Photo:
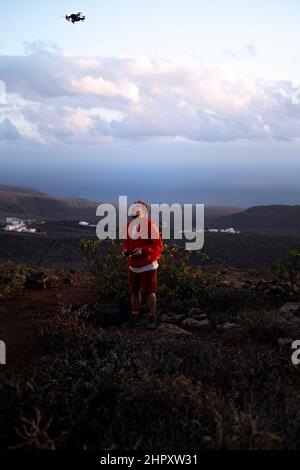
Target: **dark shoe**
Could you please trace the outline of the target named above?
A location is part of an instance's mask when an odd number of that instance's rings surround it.
[[[149,320],[148,327],[149,330],[154,330],[158,328],[159,324],[158,318],[157,315],[151,315]]]
[[[141,315],[140,314],[138,315],[133,315],[130,317],[129,324],[130,327],[134,327],[139,323],[141,319]]]

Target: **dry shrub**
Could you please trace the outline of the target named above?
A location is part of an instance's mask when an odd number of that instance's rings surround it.
[[[57,312],[56,316],[52,319],[47,321],[44,325],[44,335],[49,336],[63,336],[84,333],[88,327],[89,312],[88,311],[88,305],[84,305],[74,310],[72,305],[65,305],[64,303],[60,303]]]
[[[3,295],[8,298],[12,298],[22,294],[23,289],[27,287],[27,283],[30,283],[32,277],[38,274],[39,280],[31,282],[33,288],[42,288],[46,289],[58,287],[67,284],[74,285],[78,283],[80,279],[80,275],[77,273],[60,269],[45,269],[34,266],[27,266],[22,264],[10,262],[0,263],[0,289],[2,286]]]
[[[244,312],[241,316],[241,324],[243,327],[245,335],[248,335],[252,338],[256,340],[261,342],[272,343],[277,343],[278,338],[284,336],[284,329],[285,321],[279,316],[278,312],[263,310],[258,311]]]
[[[22,445],[26,442],[31,448],[55,445],[55,449],[72,450],[134,449],[153,450],[173,449],[186,450],[198,448],[241,449],[298,448],[300,415],[298,394],[300,378],[290,363],[277,352],[264,349],[241,351],[221,348],[195,337],[176,338],[172,336],[135,337],[131,335],[86,330],[58,337],[46,354],[36,363],[35,367],[25,373],[23,379],[2,379],[0,389],[0,449]],[[39,410],[39,417],[32,410]]]
[[[23,284],[17,281],[12,281],[14,282],[10,282],[7,286],[5,286],[3,290],[3,294],[5,298],[13,298],[20,295],[23,291]]]
[[[20,444],[14,447],[14,449],[27,448],[32,448],[38,450],[56,450],[56,446],[55,442],[49,435],[49,430],[51,426],[53,420],[52,418],[46,419],[44,417],[39,409],[34,408],[30,417],[21,416],[19,425],[16,429],[17,434],[19,435],[22,440]]]

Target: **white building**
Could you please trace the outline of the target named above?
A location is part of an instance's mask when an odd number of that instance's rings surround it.
[[[224,232],[226,233],[235,234],[239,234],[240,232],[235,230],[235,229],[231,227],[232,228],[225,229]]]
[[[23,230],[27,228],[25,223],[22,221],[13,220],[12,223],[6,225],[4,228],[5,231],[16,231],[18,232]]]
[[[238,231],[231,227],[232,228],[224,229],[209,229],[208,232],[215,233],[220,233],[218,232],[223,233],[234,234],[238,234],[241,232],[239,231]]]
[[[31,228],[27,228],[27,227],[26,223],[22,220],[8,217],[7,219],[6,217],[6,224],[3,230],[5,231],[12,232],[25,233],[29,233],[34,234],[32,233],[37,233],[37,229]]]
[[[19,219],[12,217],[7,217],[6,219],[6,223],[7,225],[16,226],[23,222]]]

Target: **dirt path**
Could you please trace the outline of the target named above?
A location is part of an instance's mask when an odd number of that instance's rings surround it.
[[[17,297],[0,300],[0,339],[6,343],[7,365],[0,368],[6,371],[10,371],[16,368],[29,366],[34,357],[39,338],[39,321],[54,316],[61,302],[67,305],[75,304],[86,303],[91,299],[91,285],[86,281],[79,286],[65,286],[52,289],[26,291]]]

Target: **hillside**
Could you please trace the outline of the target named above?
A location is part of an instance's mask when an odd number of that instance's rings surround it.
[[[63,219],[71,220],[83,218],[95,217],[96,208],[98,203],[77,198],[72,198],[49,196],[38,192],[34,190],[29,190],[25,188],[6,188],[0,185],[0,219],[10,216],[58,220]]]
[[[15,186],[0,184],[0,192],[2,191],[18,193],[34,194],[45,195],[45,194],[33,188],[29,187],[23,187]]]
[[[208,219],[214,219],[231,215],[239,213],[240,213],[244,210],[242,208],[234,206],[211,205],[210,205],[206,205],[208,206],[205,206],[205,218]]]
[[[288,206],[290,205],[271,205],[269,206],[255,206],[238,213],[219,218],[213,222],[214,227],[221,228],[233,227],[238,230],[245,231],[268,232],[278,233],[295,232],[300,232],[300,205]]]

